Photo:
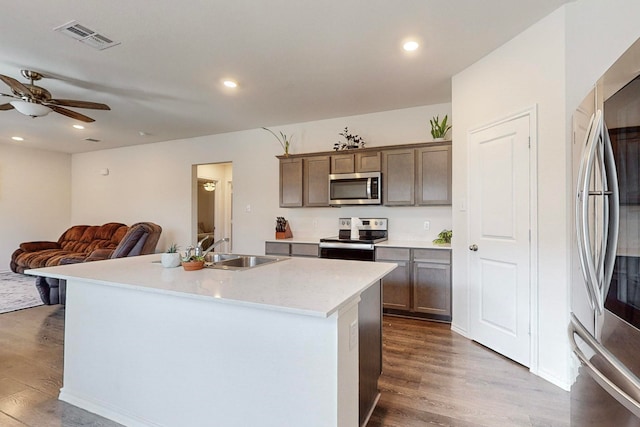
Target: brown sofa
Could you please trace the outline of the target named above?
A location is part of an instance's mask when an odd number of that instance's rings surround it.
[[[22,273],[28,269],[116,258],[149,254],[154,252],[162,230],[159,225],[149,222],[140,222],[129,227],[120,223],[109,223],[99,226],[80,225],[71,227],[61,235],[57,242],[36,241],[22,243],[18,249],[12,254],[10,265],[11,270],[17,273]],[[50,278],[36,277],[36,286],[44,303],[49,304],[64,303],[64,280]]]

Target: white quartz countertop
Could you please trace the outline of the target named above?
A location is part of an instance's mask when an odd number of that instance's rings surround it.
[[[266,242],[273,243],[290,243],[313,244],[319,244],[321,237],[305,237],[299,238],[293,237],[295,238],[280,239],[276,239],[266,240]]]
[[[430,241],[412,241],[392,240],[388,240],[383,242],[375,244],[376,247],[394,247],[407,248],[430,249],[451,250],[451,244],[435,244]]]
[[[196,271],[184,271],[182,267],[165,268],[158,262],[162,254],[148,255],[27,270],[26,274],[65,279],[77,279],[87,282],[110,286],[133,287],[151,292],[170,294],[178,296],[204,299],[216,302],[248,306],[313,316],[328,317],[350,302],[364,290],[396,268],[396,264],[309,258],[287,258],[281,261],[249,269],[232,271],[207,268]]]
[[[434,249],[451,250],[451,244],[435,244],[430,241],[396,240],[390,240],[392,239],[375,244],[376,247],[392,247],[407,248],[430,249]],[[266,242],[273,243],[291,243],[314,244],[320,244],[320,237],[299,238],[295,238],[266,240]]]

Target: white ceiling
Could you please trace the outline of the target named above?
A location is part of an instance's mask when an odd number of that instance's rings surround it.
[[[112,111],[75,109],[97,120],[81,132],[70,127],[78,122],[55,113],[33,119],[14,111],[0,111],[0,143],[11,143],[12,135],[24,136],[23,146],[73,153],[271,126],[447,102],[451,100],[450,78],[569,0],[225,0],[114,0],[108,1],[34,0],[4,2],[1,16],[0,73],[24,81],[19,70],[32,69],[50,77],[35,83],[49,90],[53,97],[107,103]],[[121,43],[101,52],[53,31],[54,28],[73,20]],[[407,37],[419,40],[421,48],[409,55],[400,46]],[[234,92],[220,85],[223,78],[237,79],[239,86]],[[0,93],[10,93],[10,89],[0,82]],[[86,142],[85,138],[100,139],[98,143]],[[10,100],[0,96],[0,103]]]

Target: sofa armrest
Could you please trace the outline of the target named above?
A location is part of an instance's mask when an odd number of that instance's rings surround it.
[[[61,258],[58,263],[58,265],[67,265],[80,263],[84,262],[85,258],[81,258],[65,257],[66,258]]]
[[[96,261],[110,259],[110,258],[114,251],[114,249],[95,249],[83,262],[87,262]]]
[[[32,252],[50,249],[61,249],[61,245],[57,242],[45,241],[34,241],[32,242],[25,242],[20,244],[20,248],[25,252]]]

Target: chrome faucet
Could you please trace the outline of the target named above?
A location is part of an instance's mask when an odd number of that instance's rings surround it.
[[[229,242],[229,238],[227,237],[226,237],[216,241],[205,250],[204,251],[202,254],[202,256],[206,256],[209,252],[219,245],[225,242]]]
[[[210,235],[208,235],[206,236],[198,242],[195,248],[195,252],[194,255],[197,256],[204,256],[203,251],[202,245],[204,241],[205,241],[211,237],[213,237]]]

